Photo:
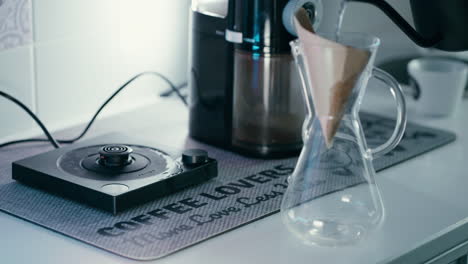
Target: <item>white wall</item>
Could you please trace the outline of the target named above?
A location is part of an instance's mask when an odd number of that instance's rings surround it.
[[[0,7],[0,89],[12,94],[20,99],[32,109],[36,109],[35,98],[35,93],[33,87],[32,50],[31,46],[32,38],[31,4],[30,0],[2,0]],[[4,99],[0,98],[0,137],[21,132],[30,128],[32,124],[29,120],[18,107],[12,105]]]
[[[354,2],[349,2],[347,6],[343,23],[342,32],[365,32],[380,37],[382,41],[378,53],[377,62],[396,56],[403,56],[417,52],[417,48],[407,36],[403,33],[400,30],[384,13],[374,6],[369,4]],[[324,8],[324,14],[323,25],[321,25],[321,30],[326,31],[333,31],[337,20],[337,16],[341,0],[322,0]],[[413,24],[409,0],[385,0],[390,4],[411,24]]]
[[[69,126],[89,119],[100,104],[120,85],[136,73],[148,70],[161,72],[177,84],[184,83],[187,63],[188,19],[189,0],[166,1],[162,0],[0,0],[0,47],[0,89],[8,92],[22,100],[36,112],[39,116],[52,130]],[[134,85],[128,87],[106,112],[108,114],[136,107],[158,99],[158,93],[168,87],[156,77],[148,76],[136,81]],[[40,132],[21,110],[4,99],[0,98],[0,142],[31,135]]]
[[[0,53],[0,88],[18,97],[28,105],[53,129],[63,128],[89,119],[100,103],[119,85],[135,73],[146,70],[160,71],[176,83],[184,83],[187,65],[188,23],[189,0],[0,0]],[[384,59],[390,56],[401,56],[415,52],[415,47],[393,23],[375,7],[359,3],[350,3],[344,21],[344,31],[364,31],[380,36],[383,42],[378,59]],[[0,142],[39,133],[37,128],[23,112],[0,97]],[[109,114],[131,108],[157,99],[158,88],[165,87],[163,82],[154,77],[145,77],[134,85],[112,104],[112,108],[105,111]],[[388,0],[407,18],[411,20],[408,0]],[[326,5],[338,0],[322,0]]]

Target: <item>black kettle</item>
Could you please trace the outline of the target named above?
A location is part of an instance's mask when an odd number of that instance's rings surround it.
[[[468,16],[468,0],[410,0],[412,14],[414,19],[415,29],[389,4],[383,0],[347,0],[351,2],[360,2],[372,4],[380,9],[413,41],[418,45],[422,47],[431,47],[447,51],[463,51],[468,50]]]

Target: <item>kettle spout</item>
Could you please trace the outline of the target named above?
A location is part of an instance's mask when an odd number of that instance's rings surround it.
[[[387,15],[407,36],[415,43],[419,46],[426,48],[434,47],[438,45],[442,40],[442,35],[440,32],[429,38],[424,37],[413,28],[393,7],[385,1],[381,0],[346,0],[352,2],[358,2],[367,3],[375,6]]]

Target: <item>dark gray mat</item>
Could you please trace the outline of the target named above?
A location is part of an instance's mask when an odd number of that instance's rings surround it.
[[[241,226],[279,211],[285,181],[295,164],[296,158],[268,161],[244,158],[235,154],[210,147],[187,139],[187,147],[199,147],[207,149],[214,158],[219,160],[219,178],[210,182],[146,204],[115,216],[17,183],[11,180],[11,162],[49,150],[50,146],[42,144],[33,144],[26,147],[11,147],[0,151],[0,210],[52,230],[119,255],[138,260],[146,260],[157,259],[217,235]],[[453,133],[412,124],[409,124],[403,140],[395,150],[384,157],[374,161],[375,169],[378,171],[406,160],[453,141],[456,137]],[[394,125],[394,121],[365,113],[361,118],[369,145],[380,144],[389,137]],[[326,193],[360,183],[352,179],[343,181],[326,183],[321,192]]]

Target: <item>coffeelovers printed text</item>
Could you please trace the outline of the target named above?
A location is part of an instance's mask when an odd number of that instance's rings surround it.
[[[241,212],[243,209],[255,206],[270,200],[280,198],[283,194],[287,187],[286,177],[292,173],[295,168],[282,165],[277,165],[274,169],[262,171],[258,173],[241,178],[214,188],[212,192],[206,193],[200,193],[197,197],[186,198],[140,215],[134,217],[126,221],[118,222],[111,226],[98,229],[97,233],[103,236],[110,237],[117,237],[122,238],[124,243],[129,243],[141,247],[176,236],[200,226],[208,224]],[[193,210],[206,206],[212,203],[218,202],[231,196],[240,194],[243,190],[253,188],[259,185],[270,183],[280,180],[280,183],[273,184],[273,188],[277,189],[256,197],[239,197],[235,200],[236,204],[208,215],[193,214]],[[123,236],[148,225],[152,225],[158,221],[168,221],[172,217],[178,215],[187,215],[188,219],[192,224],[184,224],[166,231],[156,232],[157,233],[149,232],[139,233],[133,236]]]

